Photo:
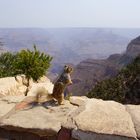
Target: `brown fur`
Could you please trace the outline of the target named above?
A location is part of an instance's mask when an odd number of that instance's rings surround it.
[[[58,104],[62,104],[62,103],[64,99],[64,91],[67,85],[68,87],[69,84],[73,84],[72,83],[70,76],[70,73],[71,73],[73,69],[71,67],[67,66],[66,67],[65,65],[64,70],[60,77],[56,82],[54,85],[53,94],[52,95],[58,102]],[[67,77],[65,79],[65,74]],[[68,74],[69,76],[67,76]]]
[[[52,99],[53,99],[52,95],[48,93],[48,91],[43,87],[39,87],[37,91],[36,92],[36,102],[38,103],[42,103],[46,101],[48,101]]]
[[[62,104],[62,103],[64,99],[64,91],[67,85],[68,86],[69,84],[73,84],[72,83],[70,76],[70,72],[71,73],[73,69],[71,67],[67,66],[65,66],[64,69],[63,73],[61,75],[55,83],[54,85],[53,92],[52,94],[48,94],[48,90],[47,92],[46,90],[41,88],[42,89],[38,89],[36,96],[36,101],[39,103],[53,99],[53,98],[57,100],[59,105]]]
[[[65,89],[63,83],[56,83],[54,86],[53,92],[52,96],[58,101],[58,104],[61,104],[62,103],[64,99],[64,94],[63,96],[64,90]]]

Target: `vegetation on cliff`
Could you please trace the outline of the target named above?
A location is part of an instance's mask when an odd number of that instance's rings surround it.
[[[140,55],[138,55],[131,64],[128,65],[122,69],[116,77],[102,81],[96,84],[95,87],[86,95],[90,98],[98,98],[106,100],[112,100],[123,103],[140,104]]]
[[[34,46],[34,50],[32,51],[28,49],[26,50],[22,50],[16,54],[16,61],[14,62],[14,66],[16,74],[25,74],[27,79],[33,78],[33,80],[37,81],[39,78],[46,74],[46,72],[50,66],[51,60],[52,62],[52,57],[51,57],[48,55],[44,53],[42,53],[38,50],[37,50],[36,46]]]
[[[14,63],[16,60],[16,54],[14,53],[8,52],[4,52],[6,53],[2,53],[0,56],[0,78],[4,77],[13,76],[17,73],[15,73]]]
[[[27,88],[29,85],[29,79],[31,78],[35,81],[36,81],[41,77],[46,74],[46,72],[50,66],[52,59],[52,57],[51,56],[41,52],[38,50],[37,49],[35,45],[34,46],[34,50],[28,50],[30,49],[25,50],[21,50],[20,52],[15,53],[7,52],[0,55],[0,77],[15,76],[19,74],[23,74],[25,75],[28,82],[27,83]]]

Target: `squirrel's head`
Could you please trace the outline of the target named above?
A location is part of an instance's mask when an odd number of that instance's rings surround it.
[[[68,73],[72,73],[73,72],[73,68],[71,66],[65,65],[64,68],[64,72]]]

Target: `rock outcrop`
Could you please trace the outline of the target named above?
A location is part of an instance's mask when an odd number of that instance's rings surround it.
[[[23,94],[26,90],[26,85],[25,87],[22,83],[22,78],[21,77],[17,77],[19,78],[19,82],[16,81],[14,77],[7,77],[5,78],[0,78],[0,96],[14,95],[18,95]]]
[[[16,100],[10,97],[4,97],[0,99],[0,106],[1,110],[0,119],[0,138],[13,139],[18,140],[22,139],[26,137],[26,140],[86,140],[135,140],[140,138],[140,125],[139,127],[140,118],[138,117],[140,114],[139,110],[140,106],[128,105],[126,106],[116,102],[112,101],[106,101],[95,99],[91,99],[84,97],[71,97],[69,102],[66,100],[64,105],[58,106],[56,101],[50,101],[46,102],[41,105],[36,104],[32,95],[23,99],[23,95],[17,98],[15,95]],[[6,105],[7,111],[1,109]]]
[[[130,42],[126,50],[123,54],[114,54],[109,57],[106,59],[101,60],[89,59],[85,60],[81,62],[75,67],[72,77],[74,83],[70,88],[70,89],[74,96],[75,95],[84,95],[92,89],[96,83],[108,78],[115,76],[122,67],[125,66],[131,62],[136,56],[140,54],[140,37],[138,37]]]
[[[25,92],[27,88],[24,83],[26,82],[25,76],[24,75],[20,75],[15,78],[16,77],[10,77],[0,78],[0,97],[6,96],[9,95],[24,95]],[[53,88],[53,84],[50,81],[45,75],[43,78],[42,76],[42,78],[38,80],[38,83],[34,82],[32,81],[34,80],[30,80],[30,90],[28,94],[28,96],[35,96],[37,92],[38,87],[39,88],[43,88],[45,89],[50,93],[52,93]]]
[[[128,45],[126,52],[126,56],[127,55],[131,57],[136,57],[140,52],[140,36],[130,42]]]
[[[140,114],[140,105],[136,106],[132,105],[127,105],[126,108],[129,113],[130,114],[131,114],[132,119],[135,126],[136,132],[138,136],[139,139],[140,137],[140,116],[139,118]]]

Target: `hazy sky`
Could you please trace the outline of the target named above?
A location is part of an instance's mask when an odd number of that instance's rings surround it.
[[[134,28],[140,27],[140,0],[0,0],[0,27],[55,27],[136,27]]]

